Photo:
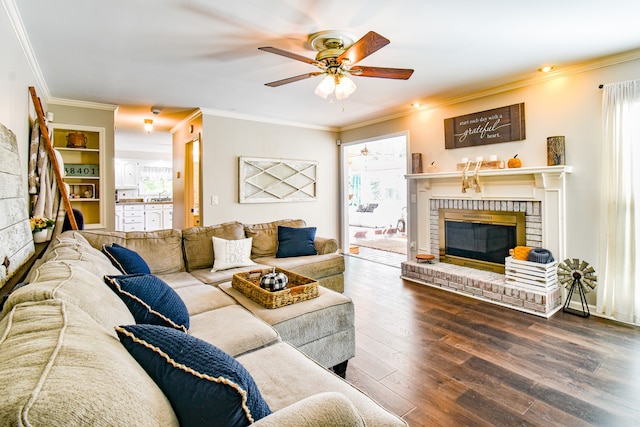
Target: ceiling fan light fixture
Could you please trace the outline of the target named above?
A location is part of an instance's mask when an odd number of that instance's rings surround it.
[[[334,92],[336,86],[335,79],[333,75],[327,75],[318,85],[315,90],[314,93],[324,99],[326,99],[330,94]]]
[[[153,128],[153,120],[149,119],[144,119],[144,130],[149,134],[152,132]]]
[[[342,100],[346,98],[352,94],[356,90],[356,86],[354,82],[348,77],[343,75],[340,79],[338,83],[335,88],[335,95],[337,100]]]
[[[336,100],[343,100],[352,94],[356,89],[356,85],[348,76],[357,76],[407,80],[412,74],[414,70],[410,69],[356,66],[356,68],[351,68],[357,63],[390,43],[388,39],[374,32],[370,31],[354,43],[353,38],[338,31],[324,31],[309,35],[308,46],[318,51],[315,60],[301,55],[270,46],[258,47],[259,50],[279,55],[315,66],[321,70],[271,82],[264,84],[270,87],[276,87],[295,82],[320,75],[327,74],[313,92],[324,99],[335,93]]]

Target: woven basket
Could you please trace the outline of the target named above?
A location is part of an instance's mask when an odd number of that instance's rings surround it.
[[[265,274],[273,272],[273,268],[262,270],[254,270],[247,272],[233,274],[232,287],[236,289],[249,298],[263,306],[270,309],[281,307],[302,301],[314,298],[319,296],[318,287],[318,282],[313,279],[285,270],[276,267],[275,272],[280,272],[285,274],[288,278],[288,284],[284,290],[272,292],[264,289],[260,287],[260,278]]]

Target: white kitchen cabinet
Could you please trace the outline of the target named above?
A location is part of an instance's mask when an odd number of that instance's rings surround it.
[[[165,229],[172,229],[173,227],[172,217],[173,215],[173,205],[171,204],[164,204],[163,207],[163,224],[162,228]]]
[[[116,189],[123,188],[137,188],[139,181],[139,162],[130,160],[114,159],[115,185]]]
[[[123,208],[124,215],[123,222],[123,231],[145,231],[145,212],[144,205],[138,204],[134,205],[124,205]]]
[[[151,203],[147,204],[124,204],[116,205],[115,212],[115,223],[116,231],[152,231],[173,228],[172,218],[173,212],[173,205],[164,203]]]
[[[116,204],[115,209],[115,230],[118,231],[124,231],[124,207]]]
[[[151,231],[158,230],[163,228],[163,204],[148,204],[144,206],[144,217],[145,231]]]

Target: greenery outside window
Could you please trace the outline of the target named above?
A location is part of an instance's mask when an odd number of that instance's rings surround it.
[[[139,172],[140,180],[139,192],[141,196],[172,197],[172,168],[160,166],[140,166]]]

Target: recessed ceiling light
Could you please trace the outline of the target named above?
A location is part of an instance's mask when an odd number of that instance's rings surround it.
[[[549,65],[547,66],[541,67],[538,71],[545,73],[549,72],[554,69],[554,67]]]

